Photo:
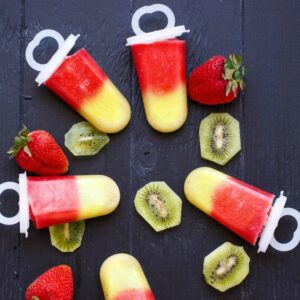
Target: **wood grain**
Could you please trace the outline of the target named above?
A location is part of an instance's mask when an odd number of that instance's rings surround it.
[[[0,97],[2,106],[0,113],[1,142],[0,181],[16,181],[19,170],[14,161],[9,161],[5,153],[23,122],[31,129],[49,130],[63,147],[65,132],[82,118],[45,87],[37,87],[34,81],[37,74],[25,63],[24,48],[39,30],[49,28],[57,30],[65,37],[72,33],[81,35],[74,49],[86,48],[131,103],[132,119],[128,127],[119,134],[111,135],[111,142],[96,156],[88,158],[75,158],[65,149],[70,161],[70,174],[105,174],[114,178],[120,187],[122,195],[120,207],[111,215],[86,221],[86,231],[81,248],[73,254],[64,254],[51,247],[48,230],[36,230],[32,226],[28,240],[19,236],[17,225],[12,227],[0,226],[1,299],[23,299],[26,288],[33,279],[52,266],[65,263],[73,267],[75,283],[75,299],[104,299],[98,277],[98,269],[106,257],[118,252],[130,253],[139,259],[155,295],[158,300],[241,299],[286,299],[295,300],[300,298],[299,263],[300,247],[289,253],[279,253],[271,249],[265,254],[256,254],[257,248],[251,246],[189,204],[183,194],[183,182],[189,172],[199,166],[211,166],[276,194],[283,188],[288,194],[288,206],[300,209],[299,199],[300,193],[299,177],[300,127],[298,123],[300,112],[300,88],[298,83],[300,66],[299,17],[300,2],[295,0],[279,1],[212,0],[161,1],[174,11],[177,25],[184,25],[192,31],[182,37],[187,43],[187,58],[188,74],[199,64],[215,54],[242,53],[247,69],[247,92],[231,104],[215,107],[200,106],[190,100],[188,120],[181,130],[170,134],[162,134],[153,130],[146,121],[135,69],[129,48],[125,47],[126,38],[133,35],[130,25],[132,13],[138,8],[157,1],[136,0],[44,1],[32,0],[0,1]],[[200,159],[198,129],[200,121],[211,112],[228,112],[241,122],[242,150],[225,168]],[[133,201],[136,191],[148,182],[163,180],[183,199],[182,224],[178,227],[156,234],[135,211]],[[221,294],[208,286],[202,277],[203,257],[225,241],[244,246],[251,258],[250,275],[240,286]],[[1,196],[1,213],[11,215],[17,210],[15,194],[8,192]],[[145,31],[163,27],[166,22],[161,14],[143,17],[141,26]],[[41,62],[46,62],[58,46],[51,40],[45,40],[35,53]],[[288,240],[296,224],[286,217],[275,234],[281,241]]]
[[[9,3],[4,1],[0,3],[0,42],[0,100],[1,104],[0,115],[1,141],[0,146],[0,182],[9,181],[16,181],[19,169],[13,161],[8,159],[6,152],[13,142],[13,137],[19,128],[20,110],[20,101],[22,97],[21,84],[22,73],[20,70],[20,58],[21,6],[21,2]],[[0,252],[1,279],[0,294],[2,299],[16,299],[17,291],[19,287],[19,257],[21,250],[19,246],[19,230],[18,225],[10,226],[1,225]],[[16,214],[18,210],[17,203],[17,194],[12,191],[6,191],[1,196],[0,202],[1,204],[1,213],[6,216],[12,216]]]

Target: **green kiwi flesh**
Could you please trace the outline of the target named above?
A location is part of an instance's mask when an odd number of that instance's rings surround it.
[[[152,228],[157,232],[179,225],[181,221],[182,201],[176,193],[164,182],[150,182],[140,189],[138,191],[135,197],[134,202],[135,207],[137,211]]]
[[[89,122],[83,121],[73,125],[69,131],[65,135],[65,146],[76,156],[81,156],[94,155],[98,153],[109,141],[109,137],[104,133],[100,131],[93,126]]]
[[[80,247],[85,229],[85,222],[83,221],[78,221],[76,222],[68,223],[52,226],[49,227],[49,228],[51,243],[53,246],[62,252],[72,252],[78,248]]]
[[[241,146],[240,129],[239,122],[227,113],[212,113],[201,121],[199,130],[200,144],[201,157],[205,159],[209,160],[221,165],[225,165],[229,161],[241,150]]]
[[[228,242],[226,242],[216,249],[207,256],[205,257],[203,267],[203,272],[206,282],[213,287],[218,290],[222,292],[239,284],[245,279],[249,272],[249,265],[250,259],[246,252],[244,251],[243,247],[236,246]]]

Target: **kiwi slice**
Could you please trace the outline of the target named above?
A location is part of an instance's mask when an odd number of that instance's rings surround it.
[[[250,259],[246,252],[244,251],[243,247],[236,246],[228,242],[226,242],[216,249],[207,256],[205,257],[203,267],[203,272],[206,282],[213,287],[218,290],[222,292],[239,284],[245,279],[249,272],[249,265]]]
[[[200,144],[201,157],[205,159],[209,160],[221,165],[224,165],[230,160],[241,150],[241,146],[240,131],[239,122],[227,113],[212,113],[201,121],[199,130]]]
[[[150,182],[140,189],[138,190],[134,200],[134,204],[137,211],[154,230],[158,232],[175,226],[180,224],[181,220],[182,201],[176,193],[164,182]]]
[[[93,126],[89,122],[83,121],[73,125],[69,131],[65,135],[65,146],[76,156],[96,155],[109,141],[109,137],[104,133],[100,131]]]
[[[68,223],[51,226],[49,228],[51,243],[53,246],[62,252],[72,252],[78,248],[80,247],[85,229],[85,221],[78,221],[76,222]]]

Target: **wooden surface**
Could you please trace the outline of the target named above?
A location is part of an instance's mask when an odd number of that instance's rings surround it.
[[[296,0],[249,0],[219,0],[159,1],[170,6],[175,13],[177,26],[183,24],[192,31],[183,37],[187,42],[187,58],[188,72],[214,54],[242,53],[247,69],[247,92],[233,103],[218,107],[205,107],[189,102],[189,118],[182,129],[173,134],[161,134],[152,130],[146,122],[138,84],[129,48],[125,47],[126,37],[133,35],[130,25],[132,13],[140,6],[157,2],[142,0],[78,0],[74,1],[0,0],[0,125],[1,131],[0,154],[0,181],[17,180],[19,170],[14,161],[8,160],[6,152],[21,124],[25,123],[31,130],[42,129],[49,130],[63,147],[65,131],[82,118],[44,87],[38,88],[34,81],[36,74],[24,61],[25,47],[38,31],[48,28],[56,29],[65,37],[71,33],[82,34],[74,50],[85,47],[130,101],[133,113],[130,125],[121,133],[111,136],[111,142],[98,156],[76,159],[66,149],[70,162],[70,174],[85,174],[102,173],[116,179],[123,194],[118,210],[109,216],[86,221],[86,231],[81,248],[73,254],[62,254],[50,245],[48,230],[37,230],[31,227],[28,240],[18,234],[18,226],[0,226],[0,262],[1,270],[0,299],[23,299],[26,288],[33,279],[50,267],[62,263],[72,266],[75,279],[75,299],[104,299],[98,278],[98,270],[104,259],[117,252],[128,252],[139,258],[157,300],[242,299],[300,299],[299,265],[300,247],[290,252],[280,253],[270,248],[266,254],[256,254],[257,248],[251,246],[189,204],[183,194],[183,182],[189,172],[199,166],[211,166],[276,194],[282,189],[288,194],[288,206],[300,209],[300,124],[300,88],[299,81],[300,59],[300,2]],[[229,112],[240,121],[242,136],[242,152],[224,168],[200,159],[197,133],[200,120],[211,112]],[[164,180],[183,198],[182,223],[179,227],[156,234],[137,214],[132,204],[136,190],[151,180]],[[225,241],[244,246],[251,259],[250,274],[243,284],[222,294],[206,285],[202,276],[203,257]],[[17,210],[17,195],[6,191],[1,197],[1,213],[12,216]],[[284,217],[275,236],[283,242],[291,237],[295,222]],[[55,43],[47,39],[36,52],[44,63],[55,50]],[[151,18],[144,18],[144,29],[154,29],[165,22],[158,13]]]

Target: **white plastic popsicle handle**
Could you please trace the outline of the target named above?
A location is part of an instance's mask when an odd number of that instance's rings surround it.
[[[300,212],[295,209],[291,208],[284,208],[281,217],[286,216],[290,216],[294,218],[295,219],[297,223],[297,227],[295,231],[294,232],[293,237],[289,242],[285,243],[281,243],[277,241],[274,235],[270,243],[271,247],[277,250],[284,252],[289,251],[295,248],[299,244],[300,240]]]
[[[0,185],[0,196],[4,191],[9,190],[13,190],[17,192],[19,196],[19,210],[15,216],[11,217],[7,217],[3,216],[0,212],[0,224],[7,225],[13,225],[19,223],[20,223],[20,233],[24,233],[26,237],[28,237],[29,219],[29,206],[27,196],[27,180],[26,173],[24,173],[19,175],[19,184],[14,182],[5,182],[1,184]]]
[[[75,35],[71,34],[65,41],[61,34],[54,30],[50,29],[45,29],[36,34],[36,35],[33,39],[28,45],[26,49],[25,56],[27,61],[31,68],[35,70],[40,72],[35,81],[40,85],[46,81],[56,70],[61,64],[69,52],[73,47],[75,45],[76,41],[80,35],[73,36]],[[44,64],[39,63],[35,60],[33,55],[35,48],[39,46],[40,42],[45,38],[50,38],[48,37],[55,39],[58,45],[58,49],[48,62]]]
[[[44,38],[48,38],[50,37],[56,40],[57,44],[58,44],[58,48],[60,48],[64,42],[64,38],[56,31],[51,29],[47,29],[41,31],[36,34],[34,38],[28,45],[26,49],[25,55],[27,62],[30,66],[32,68],[37,71],[42,71],[48,63],[43,64],[37,63],[33,56],[33,53],[36,47],[38,47],[40,43]]]
[[[280,196],[276,199],[274,204],[272,208],[266,224],[261,236],[260,240],[258,244],[259,248],[258,247],[258,252],[265,252],[270,244],[274,249],[280,251],[289,251],[295,248],[299,244],[300,240],[300,212],[292,208],[284,208],[287,198],[281,190]],[[274,235],[276,229],[278,225],[279,221],[283,216],[290,216],[294,218],[297,222],[297,227],[294,233],[293,237],[290,242],[285,243],[281,243],[277,241]]]
[[[0,214],[0,223],[4,225],[13,225],[19,223],[19,209],[17,213],[15,216],[11,217],[6,217],[1,214],[1,211]],[[13,190],[19,194],[19,184],[18,184],[14,182],[5,182],[1,184],[0,185],[0,196],[4,191],[9,190]]]
[[[128,38],[126,46],[137,44],[141,44],[150,43],[157,41],[173,38],[181,35],[186,32],[188,32],[191,30],[186,30],[184,25],[179,26],[175,26],[175,17],[173,12],[168,6],[161,4],[155,4],[148,6],[144,6],[135,11],[133,15],[131,23],[133,31],[137,35]],[[166,16],[168,21],[166,26],[164,29],[146,33],[140,27],[139,22],[140,24],[140,19],[143,15],[148,14],[154,13],[155,12],[162,12]]]

